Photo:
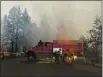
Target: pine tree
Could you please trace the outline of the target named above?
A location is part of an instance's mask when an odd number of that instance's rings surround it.
[[[31,38],[32,40],[31,30],[32,32],[32,26],[31,22],[30,17],[28,14],[27,10],[26,8],[22,14],[22,23],[23,37],[23,41],[22,39],[23,43],[23,47],[27,49],[27,48],[32,46],[31,43],[32,43]]]
[[[15,6],[10,9],[8,16],[6,17],[6,20],[4,20],[4,30],[2,30],[7,32],[3,32],[4,34],[3,34],[5,36],[5,39],[7,37],[8,40],[7,42],[9,42],[9,44],[7,44],[9,46],[9,48],[12,48],[12,50],[11,51],[18,51],[18,36],[20,35],[18,34],[18,29],[19,29],[19,27],[21,26],[21,20],[20,19],[21,19],[21,10],[20,10],[20,7],[16,7]],[[6,23],[6,26],[5,26]],[[7,33],[5,34],[5,33]],[[11,46],[11,47],[10,47]]]
[[[2,48],[7,49],[7,43],[8,39],[6,38],[8,38],[7,25],[7,14],[6,16],[5,14],[4,18],[3,22],[4,20],[3,27],[3,34],[2,38],[3,36],[2,43]]]
[[[95,51],[97,54],[97,59],[99,62],[99,56],[102,52],[102,25],[100,17],[97,16],[95,20],[94,19],[94,23],[93,30],[92,28],[89,32],[91,36],[90,41],[89,39],[89,43],[91,43],[92,44],[92,48],[96,50]]]

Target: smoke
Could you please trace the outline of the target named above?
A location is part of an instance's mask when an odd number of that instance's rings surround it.
[[[73,40],[79,39],[80,34],[81,35],[83,35],[87,36],[87,31],[92,28],[94,18],[95,19],[96,14],[101,14],[101,1],[70,1],[39,1],[19,1],[15,2],[11,1],[7,2],[8,1],[3,2],[2,0],[2,7],[1,12],[2,10],[4,11],[9,9],[13,6],[16,5],[20,5],[21,8],[27,8],[28,12],[31,17],[32,22],[36,22],[36,28],[34,24],[33,29],[36,31],[32,33],[33,37],[36,42],[41,39],[41,40],[46,41],[46,40],[51,41],[57,39],[75,39]],[[41,24],[41,21],[46,23],[44,24],[46,25]],[[45,14],[46,18],[46,19],[43,17]],[[62,28],[61,26],[62,24]],[[4,8],[6,9],[3,9]],[[6,12],[7,14],[7,11]]]

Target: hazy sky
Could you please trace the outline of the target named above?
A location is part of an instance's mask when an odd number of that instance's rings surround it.
[[[80,35],[87,35],[87,31],[92,28],[93,24],[93,20],[95,19],[96,15],[101,15],[101,1],[1,1],[1,17],[3,20],[3,16],[8,13],[10,9],[14,6],[16,6],[20,5],[20,6],[22,9],[27,8],[28,11],[30,16],[31,16],[32,21],[36,22],[39,27],[39,24],[41,17],[45,14],[47,17],[49,23],[51,27],[52,39],[55,38],[55,35],[54,35],[57,30],[57,25],[58,27],[61,23],[62,24],[64,25],[66,30],[67,30],[67,34],[73,39],[78,39]]]

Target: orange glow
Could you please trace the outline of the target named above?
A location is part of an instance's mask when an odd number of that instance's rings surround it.
[[[60,27],[58,30],[59,34],[58,32],[59,36],[59,39],[62,40],[70,40],[71,39],[66,33],[63,28]]]
[[[75,45],[75,42],[71,39],[72,38],[68,36],[66,32],[65,32],[63,28],[60,27],[58,30],[59,34],[59,40],[60,38],[59,42],[58,40],[59,44],[66,45]],[[68,50],[71,52],[75,51],[75,50],[73,47]]]
[[[58,38],[57,36],[58,39],[54,41],[57,42],[59,44],[61,44],[64,49],[65,51],[65,49],[69,49],[68,53],[69,52],[74,52],[72,53],[77,52],[78,52],[78,50],[79,46],[76,44],[81,43],[79,40],[72,40],[72,38],[68,36],[68,35],[65,30],[63,26],[62,26],[58,28],[58,36],[57,34]],[[67,46],[66,47],[66,45],[67,45]],[[70,48],[67,48],[68,47]]]
[[[73,43],[72,38],[68,36],[63,27],[62,27],[58,28],[58,29],[59,41],[60,39],[59,43],[67,45],[65,44],[69,45],[68,44],[72,45]]]

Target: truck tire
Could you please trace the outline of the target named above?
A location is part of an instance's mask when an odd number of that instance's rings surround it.
[[[28,61],[29,61],[33,60],[33,56],[31,55],[32,56],[28,56]]]
[[[36,56],[33,52],[29,52],[28,51],[27,56],[28,61],[36,61]]]

